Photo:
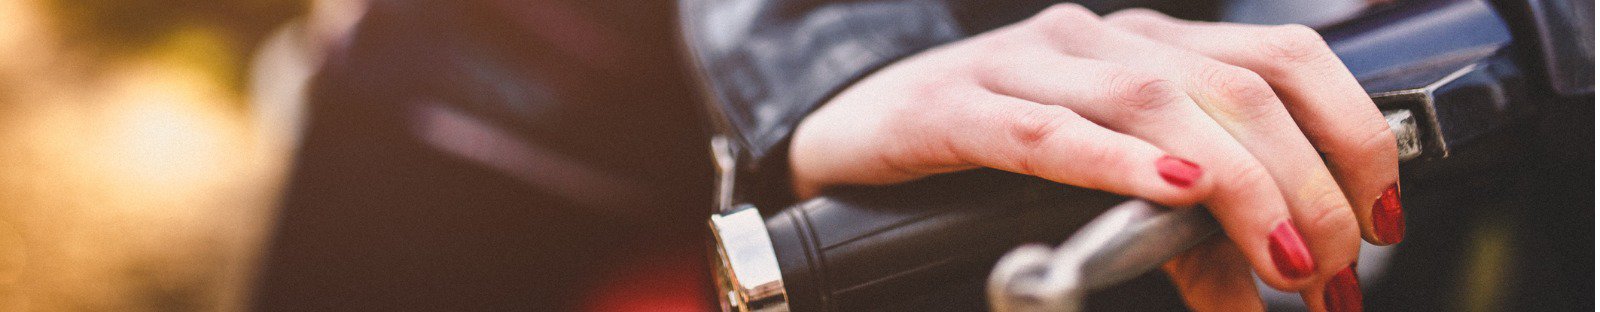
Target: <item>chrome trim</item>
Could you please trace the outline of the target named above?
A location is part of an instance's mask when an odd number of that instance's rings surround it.
[[[1414,115],[1408,110],[1401,109],[1399,110],[1390,110],[1382,112],[1396,140],[1398,151],[1398,159],[1402,162],[1419,157],[1422,153],[1421,140]]]
[[[763,219],[755,207],[746,205],[735,212],[711,216],[710,223],[713,231],[716,257],[713,262],[714,272],[719,293],[724,294],[721,300],[723,311],[754,312],[789,312],[782,275],[772,243]]]
[[[717,206],[715,211],[719,213],[732,211],[733,205],[734,179],[736,171],[733,146],[727,137],[720,135],[714,135],[710,141],[711,150],[717,173],[716,180],[717,188],[716,192]]]

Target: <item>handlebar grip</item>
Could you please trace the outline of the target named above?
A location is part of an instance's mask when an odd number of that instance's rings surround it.
[[[1128,199],[1121,196],[1057,184],[1030,177],[991,171],[935,177],[902,185],[841,190],[783,210],[765,220],[780,267],[789,306],[793,311],[865,311],[949,309],[965,310],[952,305],[974,305],[973,309],[983,309],[982,291],[989,267],[1012,247],[1028,242],[1062,242],[1071,232],[1061,230],[1079,227],[1105,210]]]

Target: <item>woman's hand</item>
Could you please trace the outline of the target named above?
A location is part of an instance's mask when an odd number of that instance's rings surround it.
[[[1032,175],[1063,183],[1143,198],[1175,208],[1204,204],[1222,224],[1227,235],[1193,249],[1164,266],[1192,308],[1203,310],[1262,310],[1249,269],[1274,288],[1301,292],[1310,307],[1359,307],[1360,295],[1350,269],[1362,237],[1376,244],[1398,243],[1404,230],[1398,206],[1396,147],[1385,121],[1353,77],[1315,32],[1303,26],[1259,26],[1178,21],[1147,10],[1125,11],[1102,18],[1076,5],[1057,5],[1025,21],[915,55],[887,67],[844,90],[801,123],[791,143],[791,164],[795,187],[803,198],[835,184],[891,184],[945,172],[987,167]]]

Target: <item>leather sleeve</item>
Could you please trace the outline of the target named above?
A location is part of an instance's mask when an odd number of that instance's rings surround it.
[[[703,80],[714,122],[735,144],[741,184],[752,181],[768,185],[756,187],[757,197],[785,198],[788,191],[786,149],[788,138],[802,118],[841,89],[863,76],[900,58],[963,36],[946,2],[909,0],[874,1],[760,0],[684,0],[679,2],[681,27],[689,56]]]

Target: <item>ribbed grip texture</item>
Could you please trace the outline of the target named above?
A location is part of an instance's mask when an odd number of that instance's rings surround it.
[[[983,283],[991,266],[1007,251],[1026,242],[1057,244],[1095,216],[1127,198],[1101,192],[1069,187],[1033,178],[991,171],[983,171],[940,177],[889,187],[839,190],[783,210],[767,218],[766,222],[782,269],[791,308],[795,311],[958,311],[983,310]]]

